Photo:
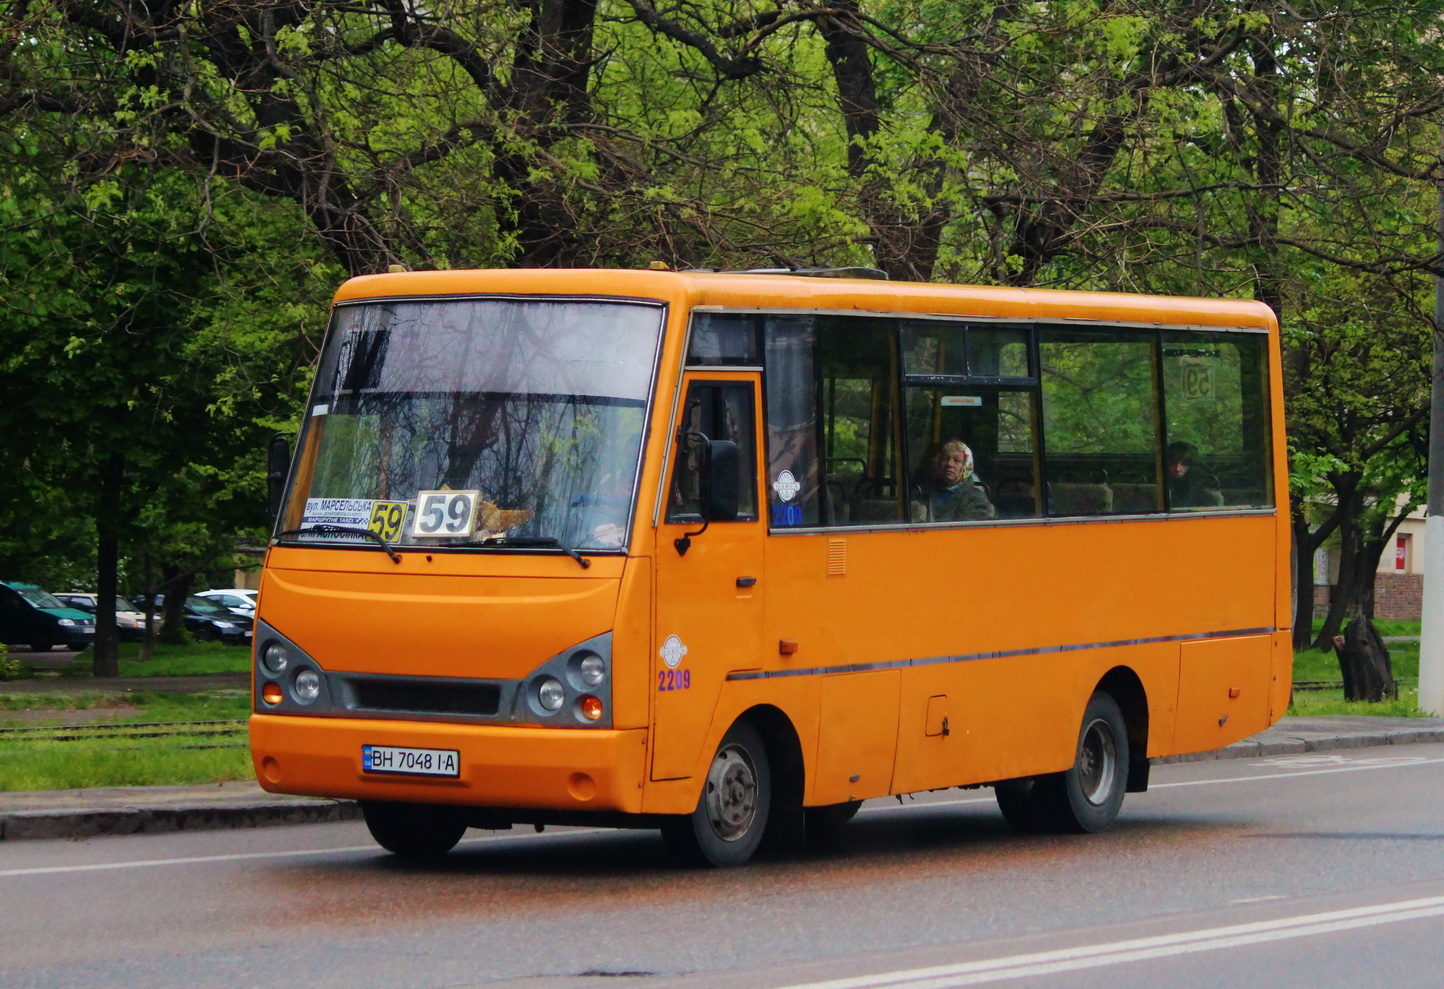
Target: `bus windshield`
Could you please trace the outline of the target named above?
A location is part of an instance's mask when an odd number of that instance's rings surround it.
[[[303,541],[368,542],[368,529],[389,544],[430,548],[526,545],[595,550],[619,549],[626,545],[637,478],[645,412],[660,343],[663,310],[654,304],[585,300],[473,299],[380,302],[338,306],[321,360],[291,490],[277,534]]]

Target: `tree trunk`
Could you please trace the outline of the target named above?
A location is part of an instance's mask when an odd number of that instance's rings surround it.
[[[1364,544],[1365,535],[1360,523],[1364,510],[1363,499],[1358,493],[1357,484],[1351,484],[1347,491],[1340,491],[1336,508],[1340,546],[1338,577],[1327,615],[1312,648],[1325,650],[1329,648],[1347,620],[1358,617],[1365,587],[1365,574],[1361,572],[1366,556]]]
[[[1345,634],[1334,639],[1344,685],[1344,700],[1377,703],[1386,698],[1397,699],[1397,685],[1393,677],[1389,652],[1380,634],[1370,619],[1361,616],[1350,622],[1345,630]]]
[[[1292,643],[1294,650],[1300,651],[1308,648],[1312,637],[1312,624],[1315,610],[1314,595],[1314,564],[1313,559],[1318,547],[1318,542],[1310,531],[1301,506],[1295,506],[1292,515],[1292,522],[1296,580],[1296,589]]]
[[[115,603],[118,587],[119,536],[117,530],[121,488],[124,478],[124,454],[114,452],[108,457],[100,479],[100,489],[95,523],[97,539],[97,607],[95,615],[95,635],[92,673],[95,678],[112,678],[118,676],[118,634],[115,618]]]
[[[184,644],[193,641],[185,626],[183,608],[191,588],[194,574],[189,571],[167,568],[164,582],[165,596],[161,629],[161,642]]]

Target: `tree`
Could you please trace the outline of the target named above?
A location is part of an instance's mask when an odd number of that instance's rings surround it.
[[[72,173],[10,168],[0,173],[9,235],[0,268],[0,291],[11,308],[0,388],[10,398],[0,410],[0,451],[7,463],[25,464],[27,470],[2,482],[5,505],[53,504],[50,511],[27,513],[17,528],[28,536],[0,547],[0,565],[23,568],[30,553],[47,550],[37,531],[76,532],[82,523],[93,524],[98,602],[95,672],[100,676],[116,675],[114,608],[122,546],[142,549],[170,525],[198,522],[214,537],[264,523],[259,463],[266,438],[278,418],[292,419],[298,404],[295,324],[245,323],[224,334],[215,325],[228,314],[226,280],[216,272],[228,249],[224,239],[195,234],[202,213],[189,180],[168,170],[123,169],[101,181],[83,183]],[[272,362],[247,361],[248,382],[236,376],[238,362],[218,356],[218,348],[254,348],[257,336],[268,337]]]

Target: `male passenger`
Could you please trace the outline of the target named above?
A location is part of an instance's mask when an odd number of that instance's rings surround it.
[[[974,460],[970,448],[959,439],[953,438],[932,447],[924,454],[920,471],[919,498],[914,501],[914,521],[959,521],[989,519],[994,517],[995,509],[974,473]]]
[[[1197,449],[1193,444],[1180,441],[1169,444],[1165,450],[1167,488],[1170,508],[1213,507],[1221,503],[1217,491],[1207,488],[1199,471],[1193,470]]]

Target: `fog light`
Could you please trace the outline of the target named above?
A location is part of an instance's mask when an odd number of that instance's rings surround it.
[[[279,684],[272,682],[266,682],[262,688],[261,695],[262,699],[266,704],[274,706],[282,702],[283,697],[283,693]]]
[[[289,655],[285,646],[277,642],[273,642],[266,645],[262,654],[262,664],[270,673],[280,675],[289,665]]]
[[[594,687],[601,683],[606,674],[606,663],[601,657],[594,654],[585,657],[578,666],[578,676],[584,684],[590,687]]]
[[[560,681],[552,677],[547,677],[539,684],[537,696],[539,704],[546,710],[554,712],[561,708],[565,699],[565,691]]]
[[[587,695],[580,699],[579,708],[582,714],[588,721],[596,721],[600,719],[603,713],[603,705],[600,699],[591,695]]]
[[[315,670],[309,669],[304,669],[297,672],[293,682],[293,689],[298,701],[304,704],[312,703],[319,696],[321,689],[321,678]]]

